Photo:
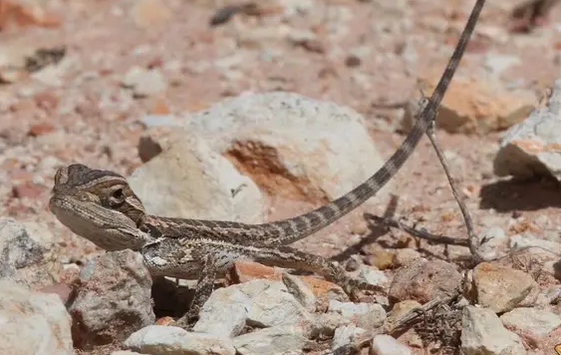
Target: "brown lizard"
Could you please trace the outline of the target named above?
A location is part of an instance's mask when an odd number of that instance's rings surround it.
[[[150,215],[146,213],[141,201],[132,190],[123,176],[110,171],[93,169],[81,164],[73,164],[59,169],[55,175],[55,183],[49,205],[51,210],[61,222],[74,232],[108,251],[130,249],[141,252],[147,267],[153,275],[162,275],[185,279],[198,279],[194,299],[187,314],[178,321],[177,325],[186,326],[196,319],[200,308],[212,293],[215,278],[225,274],[235,260],[247,259],[270,265],[314,271],[339,284],[349,294],[358,289],[379,291],[379,287],[360,282],[348,277],[340,266],[322,257],[302,252],[286,245],[310,235],[340,218],[377,193],[396,173],[408,158],[435,117],[438,108],[459,63],[485,0],[477,0],[455,50],[436,88],[404,142],[375,174],[347,194],[315,210],[296,217],[264,224],[247,224],[235,222],[173,218]]]

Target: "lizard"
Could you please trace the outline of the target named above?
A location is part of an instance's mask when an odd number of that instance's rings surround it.
[[[380,287],[349,278],[342,267],[326,258],[303,252],[288,245],[294,242],[307,237],[345,215],[374,195],[393,177],[409,157],[435,118],[438,107],[457,68],[485,1],[477,0],[455,49],[437,86],[423,108],[415,124],[401,145],[376,173],[348,193],[310,212],[284,220],[260,224],[247,224],[239,222],[174,218],[147,214],[141,201],[128,184],[125,177],[112,171],[95,169],[77,163],[62,167],[56,171],[49,208],[59,221],[76,234],[87,239],[106,251],[130,249],[141,253],[145,264],[152,275],[166,276],[184,279],[196,279],[195,294],[187,313],[173,324],[186,328],[197,318],[200,310],[212,292],[215,278],[224,275],[236,260],[244,259],[251,260],[264,264],[315,272],[342,286],[344,291],[351,296],[355,290],[380,291]]]

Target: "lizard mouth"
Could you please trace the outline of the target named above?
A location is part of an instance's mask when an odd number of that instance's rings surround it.
[[[139,250],[144,243],[146,238],[143,232],[137,229],[136,224],[132,220],[118,212],[104,209],[95,205],[87,204],[68,196],[53,195],[49,201],[49,208],[59,221],[77,235],[87,239],[99,247],[108,251],[114,251],[128,249]]]

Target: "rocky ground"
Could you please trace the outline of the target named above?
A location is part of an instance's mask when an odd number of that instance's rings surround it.
[[[431,232],[459,239],[466,237],[466,227],[429,140],[424,139],[406,165],[378,196],[330,227],[294,245],[300,249],[341,261],[355,278],[384,287],[388,295],[352,304],[338,286],[311,275],[301,276],[251,263],[238,263],[205,306],[193,333],[166,324],[185,310],[192,283],[152,280],[138,255],[130,251],[107,253],[68,231],[47,208],[56,168],[76,162],[125,174],[150,213],[193,218],[224,219],[256,223],[298,215],[345,193],[374,172],[402,141],[411,124],[421,90],[429,95],[451,54],[473,1],[273,0],[242,7],[229,18],[225,2],[167,0],[79,1],[0,0],[0,324],[0,354],[191,354],[328,354],[362,341],[364,354],[417,354],[462,352],[466,354],[556,354],[553,347],[561,341],[559,245],[560,200],[561,92],[561,9],[555,7],[543,25],[527,33],[513,32],[509,15],[518,1],[488,1],[439,114],[437,135],[474,222],[482,254],[490,261],[468,266],[469,249],[461,245],[430,244],[401,231],[369,224],[363,214],[386,215]],[[401,332],[389,331],[409,311],[439,297],[452,296],[462,287],[463,299],[428,312],[420,323]]]

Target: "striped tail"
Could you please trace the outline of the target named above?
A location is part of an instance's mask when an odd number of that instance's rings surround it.
[[[437,110],[462,57],[467,44],[477,21],[485,0],[477,0],[466,25],[461,35],[457,46],[440,80],[429,101],[425,106],[412,129],[404,141],[397,150],[376,173],[360,185],[345,195],[315,210],[299,216],[263,225],[275,237],[267,241],[274,245],[289,244],[304,238],[325,227],[348,213],[376,194],[397,172],[411,155],[422,137],[431,123],[435,118]]]

